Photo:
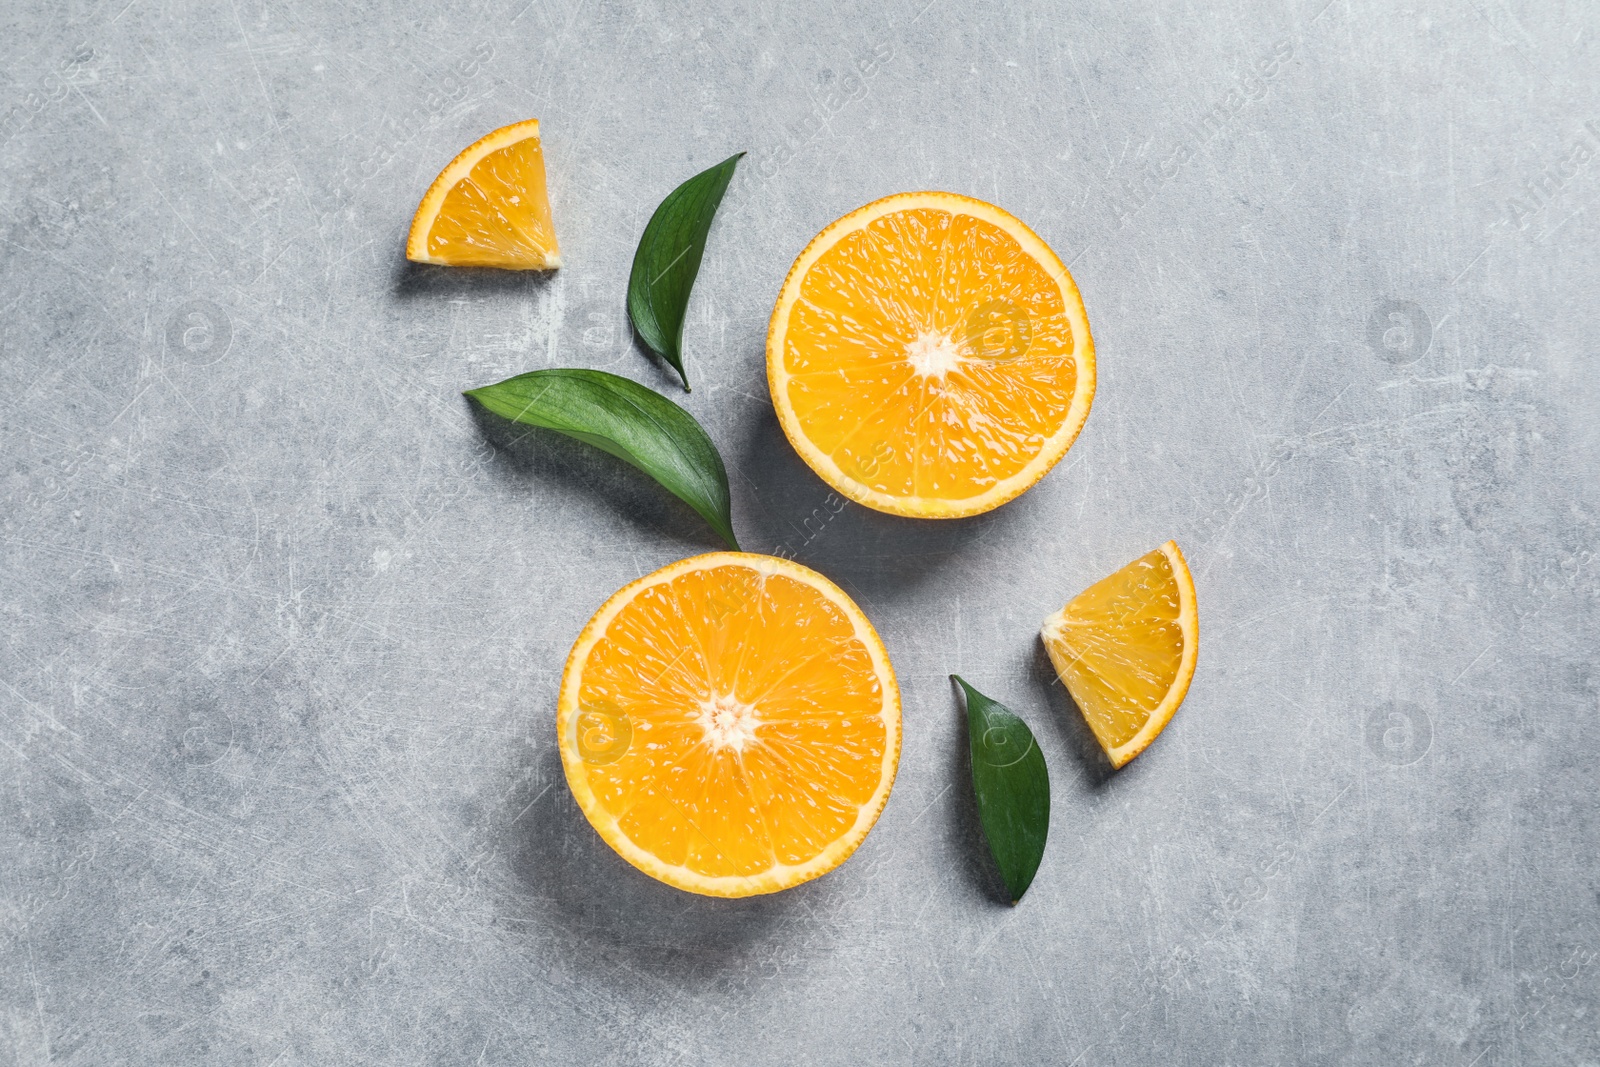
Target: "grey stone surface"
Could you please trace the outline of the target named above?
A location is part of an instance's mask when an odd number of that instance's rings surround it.
[[[868,13],[845,5],[78,2],[23,0],[0,15],[0,1064],[1461,1064],[1600,1064],[1597,584],[1600,275],[1600,5],[1483,0],[1020,5],[893,0]],[[563,783],[551,736],[557,672],[581,624],[614,588],[715,541],[691,512],[605,457],[539,434],[518,440],[476,420],[458,391],[539,366],[605,367],[683,397],[629,340],[622,297],[635,240],[653,206],[678,180],[740,148],[750,150],[712,235],[686,334],[695,412],[733,468],[736,528],[752,549],[792,540],[827,494],[777,430],[762,372],[766,317],[792,257],[835,216],[893,190],[942,187],[994,200],[1029,222],[1073,264],[1098,340],[1101,387],[1084,435],[1059,468],[1022,499],[974,521],[918,524],[848,506],[798,553],[855,593],[886,639],[905,692],[905,756],[888,810],[855,859],[824,879],[772,898],[730,903],[679,894],[627,868],[588,830]],[[1192,695],[1164,736],[1128,769],[1111,775],[1060,697],[1034,636],[1039,621],[1087,583],[1173,535],[1196,569],[1205,640]],[[421,191],[458,148],[496,126],[542,118],[565,268],[550,278],[408,268],[402,238]],[[970,806],[953,669],[1029,718],[1053,768],[1054,824],[1043,868],[1020,908],[1001,905]]]

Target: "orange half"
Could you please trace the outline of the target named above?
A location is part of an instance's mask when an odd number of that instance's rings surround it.
[[[496,130],[465,149],[438,175],[419,204],[408,236],[406,254],[411,261],[443,265],[491,267],[524,270],[552,270],[562,265],[548,200],[544,161],[537,120],[527,120]]]
[[[969,197],[940,192],[912,192],[876,200],[829,225],[800,253],[782,289],[768,326],[767,365],[772,400],[788,439],[816,473],[844,496],[880,511],[915,517],[953,518],[986,512],[1022,494],[1060,460],[1085,424],[1096,387],[1094,349],[1082,300],[1066,265],[1031,229],[1002,209]]]
[[[886,803],[897,770],[901,737],[899,692],[886,651],[869,621],[845,593],[821,575],[789,560],[725,551],[686,559],[635,581],[612,596],[586,625],[568,658],[559,695],[557,731],[566,777],[580,808],[599,835],[628,862],[654,878],[690,892],[730,897],[774,892],[822,875],[845,861],[865,838]]]

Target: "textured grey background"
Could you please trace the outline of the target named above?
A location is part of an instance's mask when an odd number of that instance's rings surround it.
[[[0,1064],[969,1064],[1600,1064],[1598,572],[1600,4],[1486,0],[1084,4],[1047,10],[896,0],[867,15],[840,5],[450,3],[33,2],[0,16]],[[605,457],[475,420],[458,390],[545,365],[606,367],[683,397],[629,342],[622,297],[635,240],[654,204],[680,179],[738,149],[751,150],[715,227],[686,330],[694,411],[730,461],[740,537],[755,550],[783,543],[852,590],[884,635],[905,691],[905,746],[898,784],[877,830],[837,873],[771,899],[706,901],[655,884],[614,858],[582,821],[562,781],[551,735],[557,672],[582,622],[619,585],[714,542],[693,514]],[[828,493],[782,439],[766,396],[762,347],[769,306],[794,255],[823,224],[878,195],[925,186],[990,198],[1028,221],[1072,263],[1099,343],[1100,390],[1084,435],[1061,466],[1023,498],[975,521],[918,524],[851,507],[801,533]],[[1052,685],[1034,630],[1068,595],[1172,535],[1197,570],[1205,645],[1188,703],[1147,755],[1111,776]],[[440,166],[488,129],[540,117],[566,268],[548,278],[408,268],[401,247],[412,208]],[[1032,721],[1054,772],[1051,847],[1023,905],[1004,907],[974,827],[952,669]]]

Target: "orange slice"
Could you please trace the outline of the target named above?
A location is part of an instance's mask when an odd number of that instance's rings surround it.
[[[816,473],[844,496],[880,511],[915,517],[951,518],[983,513],[1022,494],[1059,461],[1085,424],[1095,389],[1095,356],[1084,307],[1069,270],[1045,243],[1013,215],[979,200],[943,192],[913,192],[876,200],[829,225],[806,247],[792,267],[772,314],[767,343],[768,379],[774,405],[789,441]]]
[[[1090,587],[1045,621],[1041,635],[1054,666],[1114,767],[1120,768],[1142,752],[1166,726],[1185,697],[1195,669],[1198,649],[1198,620],[1194,582],[1176,542],[1170,541]]]
[[[897,769],[901,738],[899,691],[886,651],[867,618],[843,591],[813,570],[776,557],[724,552],[685,559],[638,580],[613,595],[586,625],[568,658],[559,697],[557,733],[567,781],[587,819],[608,845],[644,873],[689,892],[732,897],[774,892],[822,875],[845,861],[863,840],[886,803]]]
[[[417,262],[458,266],[478,266],[525,270],[550,270],[561,265],[548,199],[538,120],[528,120],[498,129],[462,151],[437,177],[419,204],[407,240],[406,258]]]

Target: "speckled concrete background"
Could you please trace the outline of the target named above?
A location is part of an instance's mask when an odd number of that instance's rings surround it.
[[[839,5],[201,2],[31,3],[0,15],[0,1064],[1460,1064],[1600,1064],[1600,737],[1597,293],[1600,271],[1600,5],[1481,0],[1015,5],[892,0],[870,15]],[[757,550],[783,544],[851,589],[885,636],[906,693],[905,758],[885,817],[852,862],[814,884],[747,903],[697,899],[646,880],[600,845],[571,802],[551,741],[556,674],[583,620],[629,579],[715,543],[693,514],[605,456],[476,420],[458,391],[539,366],[605,367],[683,396],[629,341],[623,293],[634,244],[651,208],[677,181],[741,148],[747,156],[714,231],[686,330],[695,412],[729,459],[740,538]],[[776,426],[762,374],[765,319],[790,260],[827,221],[879,195],[922,186],[990,198],[1028,221],[1071,262],[1099,341],[1101,388],[1084,435],[1060,467],[1024,498],[978,520],[934,524],[831,508]],[[1196,567],[1205,638],[1192,695],[1164,737],[1129,769],[1110,775],[1053,685],[1034,630],[1071,593],[1172,535]],[[550,279],[408,268],[401,242],[419,194],[455,151],[494,126],[541,117],[566,268]],[[1022,907],[1002,906],[970,805],[954,669],[1032,722],[1051,761],[1055,816],[1045,864]]]

